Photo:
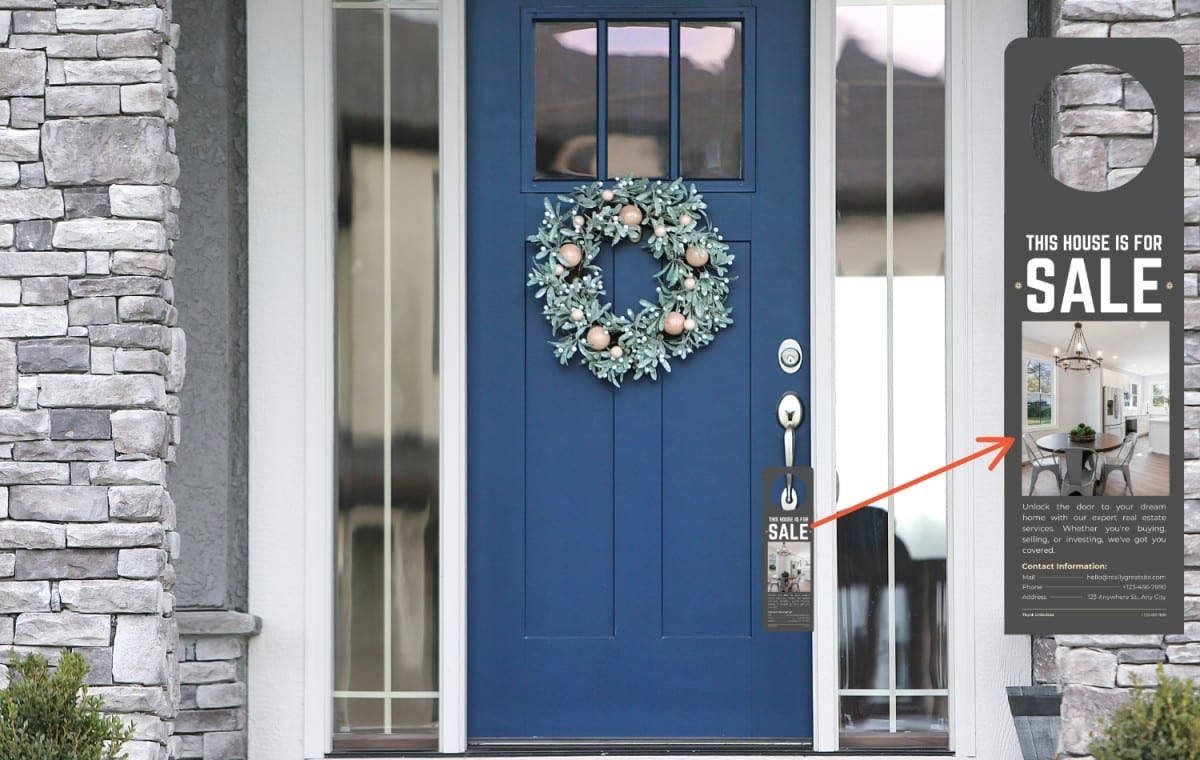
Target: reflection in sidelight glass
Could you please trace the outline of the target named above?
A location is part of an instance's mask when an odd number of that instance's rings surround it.
[[[637,23],[609,22],[608,27],[607,54],[608,75],[607,80],[607,176],[667,177],[670,145],[670,30],[667,22],[645,22]]]
[[[837,212],[835,351],[837,397],[835,427],[841,506],[856,503],[947,462],[944,170],[945,61],[944,4],[864,4],[858,0],[837,4]],[[838,575],[841,747],[947,748],[948,744],[947,613],[947,482],[933,479],[838,521]]]
[[[597,173],[597,34],[595,22],[536,22],[534,26],[534,83],[535,177],[542,179],[557,178],[594,178]]]
[[[426,744],[436,739],[437,713],[438,517],[438,371],[436,347],[438,126],[438,11],[436,5],[418,11],[335,6],[335,83],[337,94],[336,382],[337,450],[334,717],[335,749],[393,746],[400,737]]]
[[[680,121],[679,130],[681,173],[688,178],[742,178],[742,93],[743,75],[741,22],[682,22],[680,26]]]

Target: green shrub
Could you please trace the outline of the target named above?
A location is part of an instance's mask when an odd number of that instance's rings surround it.
[[[1089,749],[1095,760],[1200,760],[1200,687],[1188,681],[1165,676],[1161,664],[1158,668],[1158,687],[1154,689],[1137,689],[1129,702],[1114,713],[1107,726],[1103,737],[1095,739]]]
[[[127,757],[120,749],[132,735],[132,725],[124,726],[114,717],[101,715],[101,698],[88,695],[84,680],[89,669],[87,661],[79,653],[65,652],[55,670],[51,670],[45,658],[37,654],[16,658],[10,666],[10,686],[0,691],[0,759],[9,760],[123,760]]]

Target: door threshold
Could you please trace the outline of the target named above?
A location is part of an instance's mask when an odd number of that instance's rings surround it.
[[[715,737],[670,739],[654,738],[634,738],[612,739],[602,738],[556,739],[484,739],[468,741],[468,755],[485,756],[551,756],[650,755],[791,755],[812,749],[812,739],[799,739],[725,738]]]

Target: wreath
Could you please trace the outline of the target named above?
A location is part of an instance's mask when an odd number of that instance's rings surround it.
[[[619,387],[627,375],[657,379],[659,368],[671,371],[670,359],[682,359],[712,342],[717,332],[732,324],[731,309],[726,305],[731,279],[726,274],[734,258],[716,227],[710,227],[703,196],[679,179],[669,183],[627,177],[608,187],[599,182],[576,188],[572,195],[558,198],[570,208],[564,212],[546,198],[544,218],[536,233],[527,239],[538,246],[528,284],[538,288],[534,297],[544,299],[543,312],[554,333],[554,354],[564,366],[576,355],[594,375]],[[603,271],[594,263],[604,243],[615,246],[623,240],[637,243],[645,237],[644,246],[662,266],[656,275],[657,302],[642,299],[639,313],[614,314],[612,303],[604,300]]]

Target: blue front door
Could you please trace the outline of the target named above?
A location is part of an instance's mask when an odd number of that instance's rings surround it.
[[[777,359],[781,340],[794,338],[807,348],[809,332],[808,3],[793,0],[565,2],[561,0],[468,0],[468,114],[469,616],[468,724],[471,738],[805,739],[812,729],[811,637],[763,630],[760,484],[763,468],[784,464],[776,406],[782,392],[795,391],[810,405],[808,368],[787,375]],[[524,241],[542,220],[543,201],[594,179],[626,174],[694,180],[735,257],[731,290],[734,325],[657,380],[628,381],[617,390],[577,365],[560,366],[550,347],[551,332],[526,281],[534,247]],[[653,295],[655,261],[635,244],[601,256],[608,292],[620,312]],[[807,423],[798,435],[797,464],[809,463]]]

